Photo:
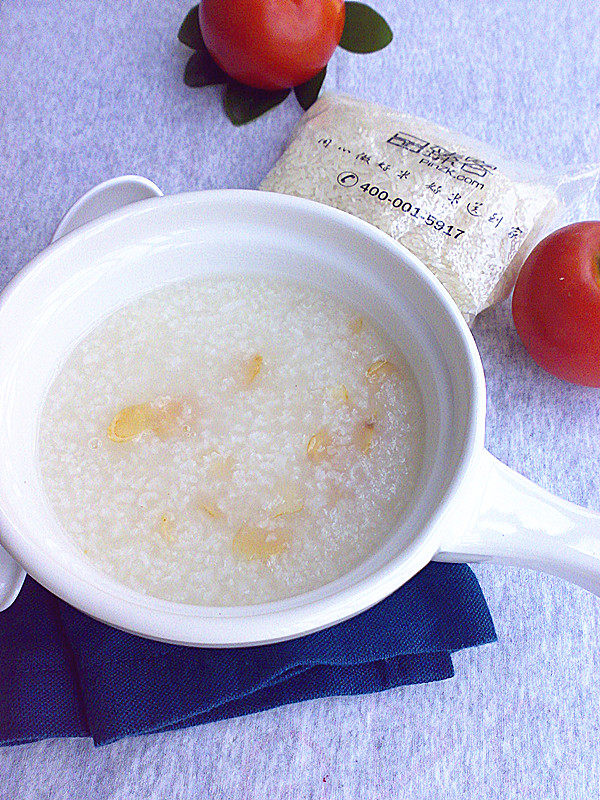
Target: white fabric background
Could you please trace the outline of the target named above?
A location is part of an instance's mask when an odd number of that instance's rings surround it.
[[[0,750],[0,797],[12,800],[148,798],[238,800],[417,798],[427,800],[468,798],[590,800],[600,794],[600,601],[558,580],[513,569],[484,566],[476,568],[498,629],[500,643],[455,656],[457,675],[452,681],[352,699],[326,699],[181,732],[133,738],[97,750],[87,741],[51,741]],[[132,171],[154,179],[166,192],[217,187],[255,187],[277,156],[300,111],[292,99],[260,121],[243,129],[233,129],[220,112],[218,90],[189,90],[181,82],[185,53],[174,37],[191,1],[3,0],[0,13],[0,286],[47,243],[67,206],[97,181]],[[334,55],[326,87],[377,100],[442,122],[488,141],[510,156],[537,161],[549,168],[598,160],[600,137],[600,10],[596,3],[529,0],[372,0],[391,22],[396,38],[388,50],[371,56]],[[566,385],[542,373],[524,354],[513,328],[507,306],[484,314],[473,329],[487,370],[489,408],[487,445],[495,455],[552,491],[600,510],[600,392]]]

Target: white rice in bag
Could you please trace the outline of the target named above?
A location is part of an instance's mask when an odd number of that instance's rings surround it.
[[[524,167],[503,163],[488,147],[429,121],[346,96],[324,95],[301,118],[284,153],[262,182],[260,189],[310,198],[356,215],[386,232],[421,259],[452,295],[462,313],[470,322],[476,314],[508,296],[524,259],[548,227],[560,206],[555,188],[536,181]]]

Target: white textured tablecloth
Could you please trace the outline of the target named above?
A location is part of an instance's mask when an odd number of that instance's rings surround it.
[[[497,626],[499,643],[455,656],[456,677],[444,683],[400,689],[369,697],[319,700],[180,732],[133,738],[96,750],[89,741],[56,740],[0,750],[0,798],[8,800],[153,798],[231,800],[364,800],[384,799],[595,800],[600,794],[600,601],[559,580],[514,569],[484,566],[476,568]],[[47,243],[61,215],[74,200],[95,183],[114,175],[135,172],[155,180],[166,192],[215,187],[255,187],[275,159],[300,111],[292,99],[257,123],[234,130],[221,114],[218,90],[189,90],[181,80],[186,51],[174,38],[189,3],[166,0],[95,0],[2,0],[0,14],[0,287]],[[550,0],[406,0],[373,0],[392,25],[396,40],[381,54],[360,57],[337,52],[329,68],[326,88],[374,99],[444,123],[489,141],[511,156],[537,161],[550,168],[598,160],[600,140],[600,10],[597,3]],[[600,392],[565,385],[538,370],[521,349],[506,306],[482,315],[474,329],[488,378],[488,448],[499,458],[556,493],[600,510]]]

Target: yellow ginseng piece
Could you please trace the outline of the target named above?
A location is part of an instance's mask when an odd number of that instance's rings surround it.
[[[214,498],[203,494],[198,494],[193,504],[205,515],[214,520],[223,520],[226,516]]]
[[[359,422],[354,431],[354,441],[358,449],[364,454],[368,454],[371,448],[373,438],[375,429],[375,417]]]
[[[235,552],[244,557],[251,560],[258,559],[265,562],[271,557],[281,554],[289,547],[291,536],[289,531],[281,529],[251,526],[244,523],[235,535],[232,545]]]
[[[168,512],[163,512],[159,518],[158,525],[161,538],[168,542],[173,541],[174,538],[172,534],[175,524],[175,517],[172,513],[167,511]]]
[[[338,485],[333,485],[328,488],[327,495],[326,504],[328,508],[335,508],[338,504],[346,495],[345,491]]]
[[[179,432],[186,432],[186,428],[191,431],[192,427],[188,422],[184,422],[184,415],[186,411],[190,422],[195,422],[198,415],[197,401],[193,400],[175,400],[167,398],[158,398],[152,403],[147,402],[140,404],[128,406],[117,413],[108,427],[108,437],[114,442],[126,442],[136,438],[145,432],[150,431],[163,440],[171,437]]]
[[[332,403],[336,403],[340,405],[349,405],[349,394],[347,389],[344,384],[338,384],[331,387],[327,391],[328,397]]]
[[[306,450],[308,459],[313,463],[317,464],[327,458],[328,454],[328,449],[332,443],[328,430],[326,428],[322,428],[309,439]]]
[[[250,386],[256,380],[263,366],[263,357],[259,354],[255,354],[249,361],[246,366],[245,375],[245,381],[247,386]]]
[[[226,479],[231,477],[235,463],[232,455],[225,456],[217,451],[212,451],[210,454],[210,462],[208,468],[208,472],[213,476],[220,479]]]
[[[304,496],[300,492],[289,486],[285,486],[281,491],[282,501],[274,507],[271,517],[275,519],[283,516],[287,516],[301,512],[304,507]]]
[[[375,382],[380,383],[384,381],[389,375],[395,371],[395,367],[387,359],[382,357],[374,361],[366,370],[366,377],[369,382]]]
[[[143,404],[128,406],[115,415],[108,428],[108,436],[112,441],[119,442],[124,442],[135,438],[142,434],[150,425],[152,418],[152,410],[149,403],[143,403]]]
[[[181,427],[181,420],[184,402],[180,401],[169,400],[157,406],[151,406],[151,417],[148,427],[161,439],[167,439],[174,435]]]
[[[363,316],[355,315],[350,318],[348,325],[349,329],[352,334],[357,335],[362,331],[364,324]]]

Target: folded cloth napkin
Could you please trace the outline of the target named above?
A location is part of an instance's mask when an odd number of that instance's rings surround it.
[[[317,697],[360,694],[452,677],[451,652],[496,640],[493,623],[474,573],[465,565],[431,563],[409,582],[377,606],[348,621],[315,634],[277,644],[243,648],[221,649],[191,648],[154,642],[107,627],[65,604],[28,577],[15,604],[0,616],[0,744],[17,744],[52,737],[92,736],[96,745],[105,744],[129,735],[170,730],[242,715]]]

